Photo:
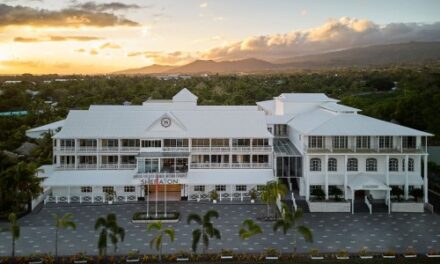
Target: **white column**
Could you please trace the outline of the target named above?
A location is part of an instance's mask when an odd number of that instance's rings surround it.
[[[70,203],[71,192],[70,191],[70,184],[68,187],[68,193],[67,202]]]
[[[305,158],[305,173],[306,171],[305,180],[305,192],[306,200],[309,201],[310,195],[310,186],[309,179],[310,175],[309,170],[310,172],[309,160],[309,156],[306,155]]]
[[[325,174],[325,199],[328,200],[329,198],[329,192],[328,175],[328,155],[325,155],[324,166],[325,170],[324,168]]]
[[[230,200],[232,203],[233,197],[233,185],[230,185],[230,189],[231,187],[230,192]]]
[[[344,194],[346,200],[348,198],[347,191],[348,180],[347,177],[347,155],[344,155],[344,164],[343,168],[344,174]],[[352,195],[352,199],[354,202],[354,198]]]
[[[424,188],[424,202],[426,203],[430,202],[428,200],[428,155],[424,155]]]
[[[93,204],[94,202],[94,190],[95,186],[91,186],[92,188],[92,193],[91,191],[92,199],[91,200]]]
[[[352,202],[351,200],[352,204],[352,214],[354,214],[354,190],[352,190],[351,194],[352,192]]]
[[[388,201],[387,199],[388,205],[388,214],[392,213],[391,212],[391,203],[390,194],[390,190],[387,191],[387,195]]]
[[[386,179],[386,185],[389,186],[389,155],[386,155],[385,163]]]
[[[408,155],[405,155],[405,181],[404,192],[404,196],[405,200],[408,200],[409,196],[409,187],[408,170]]]

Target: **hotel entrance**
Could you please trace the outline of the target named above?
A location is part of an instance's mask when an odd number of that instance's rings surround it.
[[[145,200],[147,200],[149,194],[149,197],[150,201],[165,201],[163,200],[170,201],[180,201],[181,199],[181,191],[182,185],[180,184],[162,184],[158,185],[154,184],[149,184],[151,185],[144,185]]]

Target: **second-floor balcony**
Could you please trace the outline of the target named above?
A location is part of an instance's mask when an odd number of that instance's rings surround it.
[[[271,168],[271,164],[269,163],[217,163],[211,162],[213,163],[206,162],[208,163],[191,163],[191,168],[194,169],[203,169],[210,168],[214,169],[219,168]]]
[[[324,153],[424,153],[425,150],[422,148],[397,148],[399,147],[391,148],[354,148],[356,147],[348,148],[309,148],[306,146],[304,146],[304,150],[309,153],[317,153],[315,154]]]
[[[97,164],[95,163],[87,164],[83,164],[81,163],[77,165],[77,169],[97,169]]]

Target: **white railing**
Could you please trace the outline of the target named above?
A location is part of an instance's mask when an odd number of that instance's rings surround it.
[[[164,147],[162,148],[164,152],[189,152],[189,147]]]
[[[118,164],[116,163],[108,163],[106,164],[100,164],[99,168],[100,167],[102,169],[116,169],[118,168]]]
[[[255,168],[270,168],[270,164],[268,163],[252,163],[252,166],[250,167]]]
[[[210,168],[210,163],[191,163],[191,168]]]
[[[272,150],[272,146],[252,146],[252,152],[271,152]]]
[[[97,168],[97,164],[78,164],[78,167],[76,168],[81,169],[95,169]]]
[[[204,147],[192,146],[191,149],[191,151],[196,152],[210,152],[210,147],[208,146],[209,147]]]
[[[223,147],[213,146],[215,147],[211,147],[211,152],[230,152],[230,148],[228,147]]]
[[[230,166],[230,163],[211,163],[211,168],[230,168],[231,164]]]
[[[120,150],[120,152],[138,152],[140,151],[140,147],[121,147]]]
[[[232,168],[251,168],[251,163],[232,163]]]
[[[232,152],[249,152],[251,151],[251,147],[249,146],[243,146],[241,147],[232,147]]]
[[[133,177],[137,179],[141,178],[154,180],[156,178],[183,178],[187,176],[187,173],[185,172],[178,172],[174,173],[138,173]]]
[[[67,147],[61,146],[59,147],[54,147],[53,150],[55,152],[75,152],[75,147]]]
[[[108,147],[102,146],[104,147],[100,147],[99,151],[102,152],[118,152],[118,149],[120,148],[116,147]]]
[[[75,164],[62,164],[58,166],[55,168],[58,170],[68,170],[73,169],[75,168]]]
[[[120,164],[119,167],[121,169],[132,169],[136,168],[136,164]]]
[[[95,146],[96,147],[88,146],[90,147],[85,146],[87,147],[78,147],[78,150],[76,151],[81,152],[97,152],[97,147]]]

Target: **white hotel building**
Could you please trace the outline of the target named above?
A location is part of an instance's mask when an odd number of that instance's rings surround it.
[[[325,191],[328,200],[330,186],[337,186],[343,190],[346,199],[352,199],[354,193],[371,194],[374,198],[389,201],[389,189],[393,186],[401,186],[408,200],[411,187],[424,188],[424,202],[427,203],[427,137],[431,134],[361,115],[360,110],[343,105],[323,94],[304,94],[298,93],[282,94],[272,100],[260,102],[255,106],[197,106],[197,97],[184,88],[170,100],[149,100],[140,105],[133,106],[105,105],[93,105],[87,110],[71,110],[64,122],[61,131],[53,136],[54,148],[53,165],[42,167],[39,175],[46,178],[43,183],[48,195],[46,202],[104,202],[106,190],[114,190],[118,201],[132,201],[145,198],[149,193],[151,198],[175,200],[186,199],[190,200],[209,199],[209,191],[217,190],[222,200],[242,200],[248,198],[249,189],[259,190],[266,182],[284,177],[292,190],[307,201],[311,198],[311,189],[320,187]]]

